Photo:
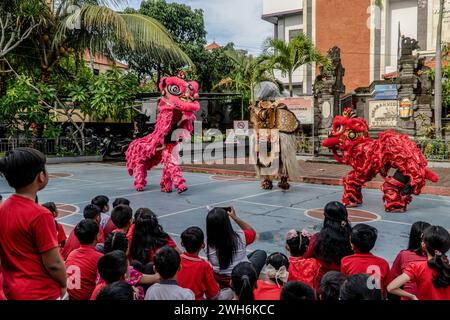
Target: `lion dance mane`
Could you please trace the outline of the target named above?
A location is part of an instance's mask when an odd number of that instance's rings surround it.
[[[336,116],[333,121],[333,129],[329,137],[322,142],[323,146],[329,148],[338,162],[350,165],[353,169],[343,179],[344,188],[343,203],[349,207],[357,206],[362,203],[363,197],[361,192],[364,183],[371,180],[379,173],[385,181],[382,187],[384,207],[386,212],[405,212],[408,204],[412,201],[412,194],[419,195],[424,187],[427,179],[433,182],[439,181],[437,175],[427,167],[427,161],[418,147],[408,136],[389,130],[380,133],[378,139],[373,139],[368,136],[369,127],[364,119],[355,116],[352,109],[345,109],[342,116]],[[393,176],[389,175],[390,171],[394,171]],[[339,150],[342,156],[337,155]]]
[[[165,77],[161,79],[159,86],[162,96],[158,106],[158,114],[154,131],[150,134],[142,138],[136,139],[129,146],[126,153],[127,169],[130,176],[134,175],[134,186],[137,191],[142,191],[145,187],[147,183],[147,172],[159,163],[163,163],[163,168],[160,186],[162,192],[172,192],[172,184],[180,193],[187,190],[181,169],[178,164],[179,157],[177,148],[180,138],[187,138],[193,130],[193,123],[196,119],[194,112],[200,109],[199,102],[194,100],[198,98],[198,84],[194,81],[188,82],[184,80],[184,75],[181,73],[179,77]]]

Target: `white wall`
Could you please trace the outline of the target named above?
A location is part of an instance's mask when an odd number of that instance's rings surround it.
[[[263,0],[263,15],[264,15],[283,12],[302,9],[303,7],[303,1],[301,0]]]
[[[386,68],[385,72],[391,72],[397,69],[398,36],[398,25],[400,22],[400,31],[403,36],[417,39],[417,0],[392,0],[389,1],[386,25],[386,54],[389,55],[390,63],[388,63],[389,59],[386,59]]]

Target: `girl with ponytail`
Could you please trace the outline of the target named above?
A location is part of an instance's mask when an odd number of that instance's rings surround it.
[[[234,292],[234,296],[233,300],[238,300],[244,302],[250,302],[255,300],[254,296],[253,291],[256,285],[257,277],[256,271],[252,263],[248,262],[240,262],[233,268],[231,276],[231,286]]]
[[[427,261],[413,262],[408,265],[404,270],[402,274],[392,281],[387,288],[389,292],[408,299],[415,300],[450,300],[450,265],[446,254],[450,247],[450,234],[446,229],[440,226],[430,226],[424,230],[422,238],[421,247],[427,257]],[[409,281],[414,281],[417,285],[417,294],[415,295],[401,289],[402,286]]]

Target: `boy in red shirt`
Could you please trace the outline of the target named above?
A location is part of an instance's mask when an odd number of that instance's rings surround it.
[[[39,299],[54,300],[63,297],[66,292],[66,272],[64,263],[59,254],[59,246],[57,241],[55,223],[52,214],[45,208],[35,203],[38,191],[42,190],[48,184],[48,174],[45,167],[46,160],[44,155],[35,149],[27,148],[18,148],[14,150],[8,151],[5,158],[0,159],[0,171],[11,187],[15,189],[15,193],[0,206],[0,258],[3,277],[3,287],[6,298],[10,300],[35,300]]]
[[[211,265],[206,261],[199,257],[199,252],[205,247],[204,240],[204,233],[199,227],[190,227],[181,233],[181,245],[185,248],[185,252],[181,256],[181,269],[177,275],[177,280],[180,287],[186,288],[191,290],[194,292],[196,301],[206,299],[212,300],[217,298],[219,294],[219,286],[215,279]]]
[[[102,228],[100,227],[101,211],[97,205],[89,204],[84,208],[83,213],[84,219],[88,219],[96,222],[99,226],[99,234],[98,243],[104,243],[104,236]],[[71,252],[80,247],[80,243],[74,232],[76,230],[72,230],[67,240],[65,246],[61,250],[61,254],[64,260],[66,260]]]
[[[363,274],[368,274],[372,276],[371,278],[374,288],[380,289],[386,294],[386,286],[391,282],[391,276],[389,264],[385,259],[374,255],[370,252],[373,248],[377,239],[377,229],[366,224],[357,224],[352,229],[350,236],[350,242],[354,254],[341,259],[341,272],[346,275]]]
[[[70,253],[66,261],[66,265],[68,281],[68,291],[70,300],[89,300],[96,285],[97,271],[97,265],[98,261],[102,256],[101,252],[96,251],[95,246],[97,243],[99,235],[99,227],[97,223],[89,219],[84,219],[78,223],[74,230],[76,236],[81,244],[79,248]]]
[[[445,253],[450,249],[450,234],[446,229],[440,226],[430,226],[423,231],[422,250],[427,254],[427,261],[419,261],[410,263],[404,270],[402,274],[392,281],[387,288],[390,293],[412,300],[450,300],[450,263]],[[412,294],[400,288],[409,281],[412,281],[417,284],[417,295]]]
[[[125,234],[127,234],[128,230],[129,230],[132,223],[132,210],[129,206],[121,204],[113,208],[111,215],[111,219],[116,227],[112,232],[121,232]]]
[[[117,227],[114,223],[111,216],[111,220],[110,218],[107,223],[103,229],[105,238],[112,232],[116,229],[117,229]],[[128,199],[119,197],[120,198],[116,198],[113,203],[113,209],[119,205],[123,205],[130,206],[130,202]]]

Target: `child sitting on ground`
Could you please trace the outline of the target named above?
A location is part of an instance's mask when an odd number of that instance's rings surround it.
[[[310,236],[304,229],[301,233],[295,230],[289,230],[285,236],[286,242],[285,248],[290,253],[289,262],[289,276],[288,281],[300,281],[305,283],[314,288],[317,286],[315,282],[321,265],[320,265],[319,261],[314,258],[304,258],[303,256],[308,249]]]
[[[70,253],[65,263],[67,272],[68,284],[68,292],[70,300],[89,300],[96,285],[97,271],[97,262],[102,256],[101,252],[96,251],[95,246],[97,244],[99,235],[99,226],[95,221],[88,219],[84,219],[78,223],[74,230],[76,236],[80,243],[80,247]]]
[[[427,254],[427,261],[412,262],[404,269],[403,273],[389,284],[387,289],[391,293],[412,300],[450,300],[450,265],[446,254],[450,247],[450,234],[446,229],[440,226],[430,226],[423,231],[422,250]],[[414,281],[417,285],[417,294],[415,295],[401,289],[402,286],[409,281]]]
[[[56,218],[58,217],[59,213],[56,204],[53,202],[48,202],[43,204],[42,205],[42,206],[48,209],[52,214],[55,220],[56,227],[57,233],[57,237],[58,243],[61,248],[64,247],[67,237],[64,230],[62,225],[57,222]]]
[[[264,281],[258,279],[256,288],[254,291],[255,300],[280,300],[280,293],[283,286],[288,280],[289,272],[288,274],[289,263],[289,259],[282,253],[277,252],[268,256],[266,263],[265,273],[268,279]]]
[[[129,206],[120,204],[113,208],[111,215],[111,219],[116,227],[116,229],[112,231],[112,233],[117,232],[121,232],[125,234],[127,234],[128,231],[132,223],[132,218],[133,214],[132,210]]]
[[[101,290],[97,296],[96,300],[111,301],[123,301],[136,300],[136,293],[133,287],[129,284],[125,282],[121,281],[117,281],[106,286]]]
[[[195,295],[191,290],[180,287],[177,282],[177,273],[180,269],[180,256],[178,252],[171,247],[165,246],[157,252],[154,258],[154,271],[159,274],[161,278],[160,282],[153,285],[148,289],[145,296],[145,300],[195,300]]]
[[[178,272],[177,277],[178,282],[181,287],[190,289],[195,293],[196,300],[211,299],[216,299],[219,293],[219,286],[215,279],[211,265],[205,260],[199,257],[199,252],[205,247],[203,231],[197,227],[190,227],[181,233],[181,245],[185,248],[185,252],[181,256],[181,270]]]
[[[107,213],[109,210],[109,199],[107,196],[103,195],[98,195],[91,200],[91,204],[97,205],[100,208],[101,212],[101,220],[99,226],[103,229],[105,228],[107,224],[110,219],[110,217]]]
[[[254,294],[254,290],[256,286],[257,278],[257,274],[255,268],[251,262],[239,262],[233,269],[231,275],[231,288],[233,289],[234,295],[233,300],[237,300],[248,303],[255,300]]]
[[[391,282],[391,276],[389,264],[385,259],[374,255],[370,252],[375,245],[377,238],[377,229],[366,224],[357,224],[352,229],[350,236],[350,242],[354,254],[341,259],[341,272],[346,275],[351,275],[365,273],[373,276],[374,285],[378,288],[382,289],[384,296],[386,293],[386,286]]]
[[[340,293],[340,289],[343,283],[347,277],[340,272],[336,271],[328,271],[322,278],[319,285],[320,289],[319,299],[326,301],[335,301],[339,300]]]
[[[339,300],[350,300],[354,301],[371,300],[383,300],[382,290],[376,286],[369,286],[368,284],[373,282],[368,274],[355,274],[348,277],[343,283],[340,289],[340,293]]]
[[[109,219],[107,223],[103,229],[105,237],[108,235],[117,228],[112,219]],[[113,203],[113,209],[119,205],[123,205],[130,206],[130,202],[128,199],[124,198],[116,198]]]
[[[61,250],[61,255],[65,261],[67,258],[72,251],[80,247],[80,243],[74,232],[76,230],[72,230],[67,240],[65,246]],[[99,224],[101,217],[101,211],[99,207],[92,204],[90,204],[85,207],[83,211],[83,215],[84,219],[88,219],[93,221]],[[99,226],[99,234],[98,243],[102,244],[104,241],[103,229]]]
[[[95,300],[100,291],[107,285],[113,283],[117,281],[126,281],[129,276],[128,271],[129,263],[127,258],[124,252],[119,250],[115,250],[107,253],[98,260],[97,267],[98,273],[102,281],[98,281],[90,297],[90,300]]]
[[[303,282],[297,281],[290,281],[284,285],[280,295],[280,300],[294,301],[305,300],[316,300],[315,292],[310,286]]]

